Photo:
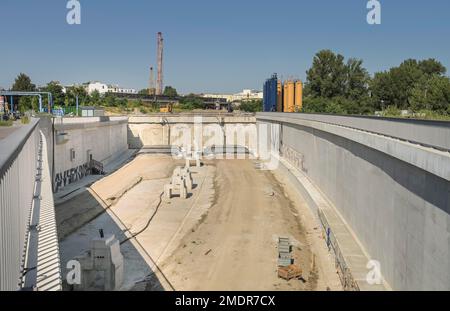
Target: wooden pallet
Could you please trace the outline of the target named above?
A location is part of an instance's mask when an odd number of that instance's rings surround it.
[[[286,267],[279,267],[278,270],[278,277],[284,279],[288,281],[295,278],[297,279],[301,277],[302,275],[302,270],[298,267],[295,265],[290,265]]]

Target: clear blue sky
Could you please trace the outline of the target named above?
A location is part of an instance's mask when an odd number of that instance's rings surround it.
[[[285,77],[291,76],[304,79],[313,57],[318,50],[328,48],[349,57],[362,58],[370,73],[390,68],[407,58],[436,58],[450,69],[450,0],[382,0],[382,25],[372,27],[366,23],[366,0],[238,0],[144,0],[82,0],[82,25],[72,27],[66,23],[66,0],[0,0],[0,28],[1,38],[0,61],[0,87],[9,88],[18,73],[23,72],[31,76],[34,83],[42,85],[54,79],[69,84],[97,80],[139,89],[147,87],[149,65],[155,65],[156,53],[156,32],[163,32],[165,39],[165,85],[172,85],[182,92],[237,92],[244,88],[261,89],[263,81],[274,71]]]

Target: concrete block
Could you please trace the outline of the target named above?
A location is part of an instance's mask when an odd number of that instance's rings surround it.
[[[119,242],[114,235],[110,235],[103,238],[96,238],[91,241],[91,249],[75,259],[79,261],[81,269],[81,283],[74,286],[75,291],[105,290],[106,291],[119,290],[123,282],[124,261],[120,250],[120,246]]]
[[[184,180],[185,182],[186,187],[188,191],[192,191],[193,185],[193,181],[190,173],[186,175]]]
[[[166,200],[170,200],[172,196],[172,189],[171,184],[168,184],[164,186],[164,197]]]

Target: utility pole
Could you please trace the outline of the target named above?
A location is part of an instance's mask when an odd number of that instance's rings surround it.
[[[79,114],[79,98],[77,94],[76,96],[76,115],[78,118]]]
[[[158,69],[157,67],[158,73],[156,91],[156,95],[162,95],[163,93],[163,40],[162,33],[158,31],[157,38],[157,59]]]

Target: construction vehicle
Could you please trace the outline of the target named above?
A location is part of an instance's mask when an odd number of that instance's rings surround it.
[[[172,103],[169,103],[165,104],[160,104],[160,112],[163,113],[172,113],[173,109],[173,105]]]

